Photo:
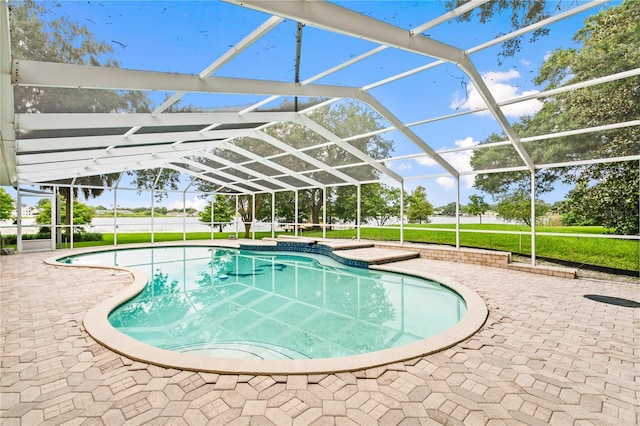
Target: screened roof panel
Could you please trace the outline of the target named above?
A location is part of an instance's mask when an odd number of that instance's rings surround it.
[[[306,182],[296,177],[296,175],[292,175],[294,176],[287,176],[277,177],[276,179],[288,185],[292,186],[296,188],[306,188],[310,187],[309,183]]]
[[[276,164],[291,170],[295,172],[302,172],[306,171],[317,170],[317,167],[309,163],[304,161],[297,157],[293,155],[287,155],[276,158],[272,158],[271,161]]]
[[[461,173],[518,167],[531,171],[539,164],[640,156],[637,145],[621,145],[618,152],[601,152],[596,141],[615,132],[616,123],[603,114],[569,129],[560,118],[548,132],[575,132],[569,135],[520,135],[514,125],[521,116],[539,111],[545,96],[560,96],[561,91],[541,93],[533,78],[551,50],[577,46],[571,36],[582,27],[585,18],[617,2],[564,2],[549,4],[544,22],[514,33],[507,13],[494,17],[488,26],[455,18],[478,9],[483,2],[469,3],[447,12],[444,2],[334,2],[230,0],[222,2],[61,2],[56,12],[88,26],[87,30],[109,46],[120,67],[95,66],[109,61],[102,56],[87,60],[63,60],[44,49],[11,49],[8,28],[2,28],[2,95],[13,93],[13,102],[4,102],[1,109],[3,154],[0,181],[3,185],[38,185],[49,181],[134,170],[171,167],[234,192],[258,191],[356,183],[374,178],[397,182],[421,175],[443,174],[455,178]],[[360,125],[352,116],[322,123],[324,108],[341,108],[355,105],[355,111],[376,111],[375,128]],[[580,96],[580,88],[607,83],[615,91],[616,81],[640,76],[637,64],[630,64],[618,78],[594,72],[594,81],[579,81],[567,96]],[[386,145],[395,161],[380,163],[363,143],[369,136]],[[503,42],[522,35],[522,50],[512,57],[503,56]],[[501,158],[485,163],[471,161],[476,154],[488,149],[500,151]],[[491,149],[476,147],[492,133],[500,134],[504,143]],[[578,137],[586,143],[570,149],[560,141]],[[529,41],[537,28],[548,28],[551,34]],[[640,122],[632,113],[625,128],[636,131]],[[5,3],[1,18],[5,23],[10,14]],[[276,176],[281,185],[267,178]]]
[[[357,166],[341,167],[338,169],[343,172],[349,176],[360,181],[366,181],[377,180],[380,174],[376,169],[370,166],[366,165],[355,165]]]
[[[344,181],[333,174],[322,171],[318,171],[308,174],[309,177],[319,182],[324,185],[336,185],[344,183]]]
[[[274,176],[281,174],[282,172],[271,167],[265,164],[254,162],[255,163],[250,163],[245,165],[248,169],[253,170],[257,173],[271,177]]]

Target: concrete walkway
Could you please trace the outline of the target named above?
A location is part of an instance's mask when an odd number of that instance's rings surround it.
[[[569,280],[502,269],[418,259],[386,265],[391,268],[428,271],[434,275],[451,277],[479,293],[491,311],[486,325],[472,338],[440,353],[368,370],[326,375],[264,376],[206,374],[162,368],[131,360],[110,351],[93,341],[83,329],[82,321],[88,309],[131,283],[129,274],[107,270],[46,266],[41,260],[52,255],[51,251],[0,257],[1,310],[0,424],[5,425],[69,424],[106,425],[135,424],[330,425],[461,424],[476,425],[527,424],[536,425],[632,425],[640,423],[640,308],[629,301],[622,307],[618,298],[639,302],[640,287],[636,284],[586,280]]]

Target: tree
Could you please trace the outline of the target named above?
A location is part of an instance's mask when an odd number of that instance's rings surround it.
[[[440,208],[441,211],[443,215],[448,216],[456,216],[456,202],[452,202]]]
[[[157,202],[168,196],[167,189],[174,190],[178,190],[178,184],[180,181],[180,173],[176,170],[161,168],[157,168],[155,169],[150,169],[138,170],[134,172],[127,172],[128,175],[133,176],[132,183],[138,190],[137,193],[140,194],[143,190],[152,191]]]
[[[384,226],[387,221],[394,217],[400,217],[401,206],[400,199],[401,192],[400,188],[395,188],[382,184],[371,184],[363,186],[361,206],[363,220],[375,220],[378,226]]]
[[[2,188],[0,186],[0,220],[11,219],[11,214],[14,209],[14,204],[15,200]],[[18,208],[16,205],[16,209]]]
[[[635,68],[640,64],[640,2],[627,1],[617,6],[609,8],[587,19],[584,26],[573,38],[582,46],[578,49],[557,49],[541,69],[536,79],[537,84],[547,83],[549,89]],[[640,231],[638,209],[640,198],[638,187],[639,166],[637,161],[621,162],[589,165],[565,171],[564,177],[567,182],[576,184],[576,192],[582,193],[583,197],[570,196],[570,206],[594,218],[604,226],[611,228],[617,233],[636,234]],[[592,126],[634,120],[640,116],[640,76],[628,78],[558,95],[548,105],[548,114],[563,118],[563,123],[584,126]],[[634,126],[586,135],[574,141],[574,147],[579,144],[581,158],[610,157],[632,155],[640,153],[640,127]]]
[[[311,111],[307,116],[340,137],[371,133],[382,128],[381,117],[373,110],[355,101],[345,101]],[[308,148],[314,146],[320,147],[305,152],[330,167],[336,167],[356,161],[354,156],[338,146],[326,143],[326,139],[317,133],[301,125],[288,122],[266,128],[265,132],[297,149]],[[298,223],[309,219],[313,223],[320,223],[323,203],[321,188],[299,190],[299,212]],[[335,216],[345,220],[353,220],[355,213],[356,186],[349,185],[328,189],[327,197],[328,201],[349,200],[351,209],[336,209],[337,206],[328,206],[329,217]],[[388,158],[393,149],[393,142],[378,135],[374,135],[347,142],[375,159]],[[294,191],[276,193],[276,212],[278,217],[289,222],[294,222]],[[262,157],[267,157],[281,152],[269,144],[252,138],[237,138],[233,143]],[[369,166],[362,166],[340,171],[356,179],[364,181],[373,181],[379,177],[379,171]],[[294,156],[279,157],[277,163],[294,171],[302,171],[311,166]],[[332,183],[341,181],[324,171],[306,173],[306,176],[321,183],[327,182]],[[244,158],[231,152],[213,149],[211,152],[233,162],[241,162]],[[212,192],[217,186],[207,181],[199,180],[194,184],[201,192]],[[215,166],[214,162],[206,157],[198,157],[197,161]],[[290,177],[293,186],[308,184]],[[237,177],[247,179],[251,176],[236,171]],[[291,109],[286,102],[279,110]]]
[[[49,62],[60,62],[98,66],[119,67],[118,63],[113,57],[114,50],[112,46],[97,39],[84,24],[70,20],[67,16],[58,16],[54,9],[56,3],[37,2],[33,0],[11,1],[10,26],[11,46],[13,57],[17,59],[25,59]],[[15,113],[31,112],[35,113],[52,112],[104,112],[127,111],[149,111],[149,99],[144,93],[135,91],[123,92],[112,90],[83,90],[60,88],[18,87],[14,87]]]
[[[531,226],[531,200],[528,193],[521,191],[515,191],[517,192],[507,194],[500,197],[497,206],[497,212],[505,221],[516,221],[525,223],[527,226]],[[544,215],[550,208],[548,204],[541,200],[536,200],[535,209],[535,214],[536,218]]]
[[[580,47],[575,49],[557,49],[541,68],[535,80],[537,84],[546,84],[546,90],[636,68],[640,60],[640,2],[628,1],[587,18],[584,27],[573,37]],[[633,120],[640,116],[640,77],[635,76],[564,93],[545,99],[542,109],[532,117],[523,117],[513,128],[520,137],[540,135]],[[638,206],[640,202],[637,185],[638,167],[637,161],[586,164],[572,167],[536,170],[536,192],[540,194],[550,190],[558,180],[576,185],[581,181],[593,188],[594,197],[574,198],[572,204],[574,210],[579,202],[587,203],[580,209],[583,213],[607,211],[618,212],[598,219],[618,233],[638,233]],[[637,155],[640,150],[640,129],[637,125],[622,128],[527,143],[524,147],[537,164]],[[508,173],[477,175],[474,186],[489,193],[495,198],[504,198],[522,191],[529,191],[530,172],[510,172]],[[523,165],[513,148],[509,145],[475,150],[471,163],[475,170]],[[504,139],[504,135],[492,135],[485,143]]]
[[[254,213],[253,197],[248,195],[241,195],[238,199],[238,209],[237,213],[243,221],[245,228],[244,238],[250,238],[250,231],[254,217],[253,211]],[[255,194],[255,220],[263,220],[269,218],[271,214],[271,198],[270,194]]]
[[[74,232],[77,231],[83,232],[84,228],[80,225],[90,224],[95,213],[95,208],[77,201],[73,203],[73,214]],[[52,222],[51,217],[51,200],[47,198],[43,198],[38,201],[37,205],[39,212],[36,218],[36,223],[49,226]],[[71,216],[67,216],[66,211],[67,213],[66,203],[61,204],[61,217],[64,223],[71,223]],[[68,228],[63,233],[69,234],[69,228]]]
[[[433,213],[433,206],[427,199],[426,189],[419,185],[409,197],[407,216],[408,220],[412,223],[425,221],[426,224],[430,222],[429,218]]]
[[[484,24],[488,23],[494,16],[498,16],[502,13],[510,13],[510,21],[514,30],[522,28],[533,24],[549,17],[549,12],[545,9],[546,5],[546,0],[532,0],[528,1],[514,0],[500,0],[487,2],[456,18],[459,22],[470,21],[475,18]],[[510,57],[520,51],[523,37],[519,36],[508,40],[503,43],[501,52],[498,55],[498,64],[502,63],[501,57],[503,58]],[[533,31],[530,37],[530,41],[534,42],[540,37],[549,33],[549,28],[540,28]],[[460,6],[468,2],[468,0],[446,0],[445,4],[447,9],[451,10]],[[496,33],[496,37],[502,35]]]
[[[15,58],[51,62],[60,62],[98,66],[119,67],[118,63],[113,57],[114,50],[110,45],[97,39],[84,24],[70,20],[67,16],[59,16],[51,9],[56,3],[42,3],[30,0],[11,3],[10,24],[12,53]],[[14,90],[15,113],[116,112],[150,112],[150,100],[143,92],[106,90],[81,90],[66,88],[49,88],[16,86]],[[102,175],[76,178],[75,185],[84,185],[83,192],[85,199],[100,196],[106,187],[110,187],[119,179],[119,174]],[[68,186],[61,186],[59,191],[67,202],[66,209],[70,208],[71,200],[79,195],[76,186],[72,195]],[[76,131],[65,130],[61,131],[48,131],[46,136],[79,136],[83,134]],[[71,185],[72,179],[50,182],[54,184]]]
[[[213,218],[213,222],[219,226],[219,231],[223,232],[224,225],[231,222],[235,216],[235,202],[232,203],[231,197],[218,194],[214,197]],[[211,213],[212,211],[210,202],[205,207],[204,211],[200,213],[200,222],[204,224],[210,225],[212,221]]]
[[[608,167],[601,172],[607,172],[607,176],[601,176],[597,184],[591,185],[585,180],[580,180],[568,195],[561,209],[563,223],[567,225],[601,225],[623,234],[632,235],[638,233],[637,214],[629,220],[629,213],[638,210],[638,187],[640,180],[639,168],[628,170],[622,162],[618,170]]]
[[[482,223],[482,215],[489,209],[489,205],[484,201],[484,197],[476,195],[471,195],[469,198],[470,203],[467,207],[468,213],[479,216],[480,223]]]

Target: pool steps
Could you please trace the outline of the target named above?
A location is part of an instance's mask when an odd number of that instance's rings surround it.
[[[371,265],[377,265],[420,257],[419,253],[410,251],[387,248],[378,248],[373,243],[357,241],[322,241],[311,238],[290,236],[279,236],[275,238],[266,238],[262,240],[276,244],[262,244],[258,245],[241,242],[240,249],[256,251],[289,251],[320,254],[328,256],[341,263],[348,266],[367,268]]]

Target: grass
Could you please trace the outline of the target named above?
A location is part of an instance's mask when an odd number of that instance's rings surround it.
[[[536,235],[536,256],[598,266],[634,271],[640,271],[640,242],[636,240],[593,238],[570,234],[606,234],[606,229],[599,227],[536,227],[537,233],[561,233],[567,236],[554,236]],[[496,231],[523,232],[523,234],[507,234],[496,232],[460,232],[460,246],[492,249],[530,255],[531,243],[530,228],[522,225],[494,224],[461,224],[461,231]],[[405,226],[405,241],[438,244],[455,245],[455,225],[431,224],[413,224]],[[382,241],[399,241],[400,237],[399,225],[380,228],[361,228],[361,238]],[[122,233],[117,236],[118,244],[151,242],[151,233]],[[74,244],[75,248],[98,246],[113,245],[113,234],[105,233],[102,241],[80,242]],[[155,233],[154,238],[155,242],[180,241],[184,238],[181,232],[173,233]],[[356,237],[357,233],[355,229],[327,231],[327,238],[349,238]],[[186,235],[187,240],[211,239],[211,232],[193,232]],[[226,239],[236,233],[225,233],[215,232],[214,239]],[[312,231],[301,234],[310,237],[322,237],[322,231]],[[256,232],[256,239],[271,237],[271,232]]]
[[[536,233],[557,233],[568,234],[564,236],[554,236],[536,235],[536,256],[598,266],[635,271],[640,271],[640,242],[636,240],[593,238],[570,235],[574,234],[603,234],[607,231],[601,227],[536,227]],[[531,255],[531,234],[517,234],[460,232],[460,246],[482,248],[506,251],[527,255]],[[412,242],[455,245],[455,225],[406,225],[405,230],[405,241]],[[376,240],[398,241],[400,237],[399,227],[387,227],[383,228],[362,228],[360,238]],[[474,225],[461,225],[461,230],[490,231],[530,232],[530,227],[518,225],[490,224],[484,225],[476,224]],[[356,229],[346,231],[327,231],[327,238],[351,238],[356,236]],[[321,236],[322,232],[311,232],[303,234],[310,236]]]

